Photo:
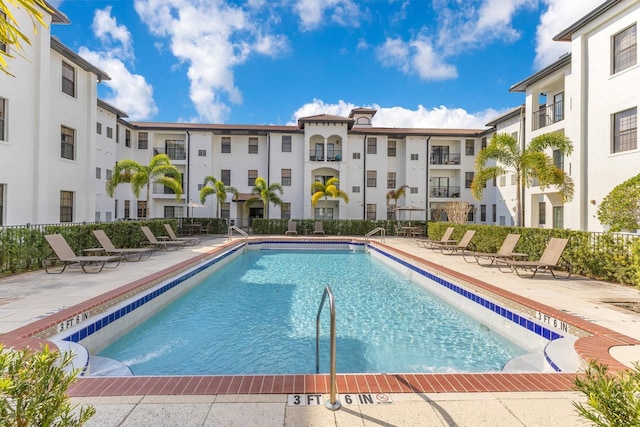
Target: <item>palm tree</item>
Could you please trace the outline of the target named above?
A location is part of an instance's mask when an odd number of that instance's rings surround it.
[[[521,190],[523,186],[530,187],[536,178],[542,190],[551,185],[558,187],[562,202],[570,201],[573,197],[574,186],[570,177],[561,169],[556,166],[550,156],[542,151],[549,148],[557,149],[564,155],[571,154],[573,147],[571,142],[564,134],[556,132],[541,135],[533,139],[523,151],[514,137],[508,134],[494,134],[488,145],[478,153],[475,164],[476,173],[470,188],[474,197],[479,200],[482,196],[483,189],[488,181],[509,172],[516,174],[516,226],[521,226],[523,222],[522,201]],[[495,160],[497,165],[487,167],[486,165],[489,160]]]
[[[406,190],[411,187],[408,186],[408,185],[404,185],[395,190],[391,190],[386,194],[387,212],[389,211],[389,207],[391,199],[394,199],[394,204],[397,208],[398,199],[406,195]]]
[[[21,42],[31,45],[29,38],[19,29],[14,16],[8,6],[8,3],[12,3],[17,7],[24,10],[32,18],[34,34],[37,29],[36,22],[46,28],[47,26],[39,7],[45,11],[51,13],[50,7],[46,4],[45,0],[9,0],[0,2],[0,14],[4,15],[5,19],[0,20],[0,45],[4,45],[6,49],[0,49],[0,70],[8,75],[13,76],[8,70],[7,60],[14,57],[10,52],[12,50],[21,54],[25,51]]]
[[[320,181],[316,181],[312,184],[311,188],[312,196],[311,201],[312,207],[316,207],[318,201],[323,197],[326,201],[328,197],[337,198],[341,198],[347,203],[349,202],[349,198],[346,192],[340,190],[338,186],[339,182],[340,182],[338,178],[332,177],[324,183]]]
[[[116,162],[111,179],[107,180],[106,185],[107,194],[113,198],[116,187],[122,183],[130,183],[136,198],[139,198],[141,188],[146,185],[146,201],[147,203],[146,216],[149,217],[150,209],[150,183],[156,183],[161,184],[172,190],[176,196],[176,200],[180,200],[183,191],[181,181],[181,173],[175,166],[171,165],[169,156],[165,154],[158,154],[151,159],[148,166],[144,166],[132,160],[127,159]]]
[[[239,193],[237,188],[230,186],[226,186],[222,180],[219,180],[212,176],[206,176],[203,182],[203,186],[200,191],[200,200],[203,205],[207,197],[212,194],[216,194],[217,204],[217,217],[219,218],[222,204],[226,201],[228,192],[234,195],[234,200],[238,199]],[[212,186],[207,186],[210,182]]]
[[[266,179],[259,177],[255,179],[255,184],[251,191],[252,196],[245,202],[245,206],[248,208],[258,201],[262,201],[264,205],[264,218],[269,219],[268,211],[269,203],[273,203],[276,206],[282,206],[284,203],[275,192],[278,191],[281,195],[283,192],[283,188],[281,184],[275,183],[268,185]]]

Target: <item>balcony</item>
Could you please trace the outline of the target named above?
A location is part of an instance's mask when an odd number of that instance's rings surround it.
[[[341,161],[342,157],[341,150],[332,150],[334,151],[328,150],[325,160],[324,153],[314,150],[310,151],[309,156],[309,161],[328,161],[332,162],[337,161]]]
[[[180,146],[174,147],[168,147],[164,148],[158,147],[153,147],[154,155],[161,154],[167,154],[171,160],[186,160],[186,151],[184,147]]]
[[[461,153],[430,153],[430,164],[435,165],[459,165],[460,161]]]
[[[460,198],[460,186],[429,186],[429,192],[430,196],[434,198]]]
[[[550,105],[542,104],[538,110],[532,113],[532,130],[536,130],[551,125],[560,121],[564,120],[564,101],[559,101]]]

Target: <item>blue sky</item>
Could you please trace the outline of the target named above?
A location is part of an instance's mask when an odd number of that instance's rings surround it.
[[[70,18],[71,25],[54,25],[51,33],[80,55],[109,74],[113,80],[99,84],[99,97],[128,113],[131,121],[186,122],[250,124],[291,124],[303,116],[326,113],[346,116],[353,107],[375,108],[374,126],[411,127],[481,128],[499,114],[524,102],[523,93],[509,93],[509,87],[554,61],[570,49],[570,43],[554,42],[551,38],[599,5],[604,0],[358,0],[256,0],[234,1],[210,0],[59,0],[51,3]]]

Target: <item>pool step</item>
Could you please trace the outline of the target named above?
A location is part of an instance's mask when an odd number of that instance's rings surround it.
[[[552,370],[541,353],[531,353],[517,356],[509,360],[503,367],[502,372],[516,373],[519,372],[551,372]]]
[[[89,376],[133,376],[133,373],[127,365],[119,361],[104,357],[91,355],[89,361]]]

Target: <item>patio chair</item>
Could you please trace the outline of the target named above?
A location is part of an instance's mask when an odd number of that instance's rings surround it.
[[[313,235],[325,235],[325,233],[323,229],[323,225],[322,221],[316,221],[314,227]]]
[[[169,241],[183,241],[187,244],[190,245],[194,245],[199,244],[201,239],[198,237],[192,236],[194,237],[178,237],[175,233],[173,229],[170,224],[165,223],[164,225],[165,229],[167,232]]]
[[[504,272],[503,267],[508,267],[510,271],[515,271],[521,277],[526,277],[530,278],[534,277],[539,270],[545,270],[551,273],[554,278],[563,278],[567,279],[571,276],[572,272],[571,266],[566,262],[567,266],[560,266],[559,262],[570,239],[564,238],[551,238],[548,243],[543,253],[538,261],[515,260],[505,259],[497,259],[496,263],[499,269]],[[557,276],[555,272],[567,269],[567,276]],[[520,271],[530,271],[531,275],[523,275]]]
[[[108,255],[119,255],[128,261],[140,261],[145,254],[149,258],[153,252],[153,248],[116,248],[104,230],[91,230],[104,251]]]
[[[71,268],[75,266],[80,266],[85,273],[99,273],[108,264],[115,264],[108,267],[115,268],[120,264],[121,259],[121,255],[87,256],[77,256],[61,234],[43,235],[55,255],[47,258],[42,261],[43,268],[47,274],[58,274],[63,273],[67,266]],[[63,264],[61,271],[55,271],[50,268],[55,264],[59,262]],[[87,268],[92,266],[95,268]]]
[[[521,236],[518,234],[511,233],[507,235],[498,251],[493,253],[489,252],[477,252],[463,251],[462,253],[464,260],[471,263],[475,262],[483,266],[488,266],[493,265],[496,259],[509,259],[522,258],[527,256],[527,254],[513,252]],[[482,260],[487,260],[488,264],[480,262]]]
[[[175,250],[186,245],[186,241],[158,240],[148,226],[141,226],[141,229],[147,240],[142,243],[153,247],[154,249],[157,248],[163,249],[168,251],[172,249]]]
[[[293,221],[289,221],[288,224],[288,228],[286,232],[285,231],[285,235],[297,235],[297,222]]]
[[[430,248],[435,244],[445,244],[458,243],[454,240],[450,240],[452,234],[454,230],[454,227],[448,227],[445,231],[441,239],[440,240],[424,239],[419,239],[415,241],[419,247]]]
[[[441,251],[442,254],[446,255],[450,255],[456,253],[461,253],[465,251],[468,247],[470,243],[476,232],[476,230],[467,230],[460,241],[456,244],[445,243],[435,244],[431,247],[435,251]]]

